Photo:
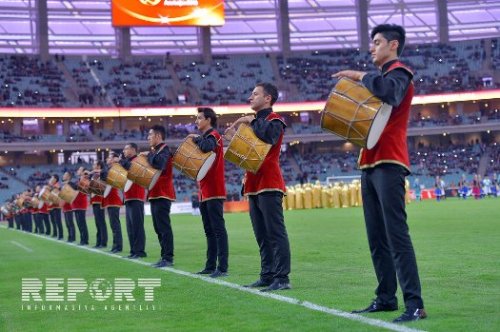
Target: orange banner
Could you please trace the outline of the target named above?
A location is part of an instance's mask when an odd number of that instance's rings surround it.
[[[224,213],[243,212],[248,212],[249,210],[249,203],[246,199],[242,201],[225,201],[224,204]]]
[[[127,26],[219,26],[224,24],[224,0],[112,0],[112,22],[114,27]]]

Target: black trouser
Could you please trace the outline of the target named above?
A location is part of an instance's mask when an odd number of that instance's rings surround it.
[[[14,217],[14,221],[16,222],[16,229],[21,229],[21,216],[20,214],[16,214]]]
[[[76,240],[75,227],[73,216],[73,211],[65,211],[64,214],[65,223],[68,230],[68,242],[73,242]]]
[[[61,214],[61,209],[59,208],[52,208],[54,209],[50,210],[50,214],[52,225],[54,228],[53,233],[53,237],[58,237],[58,239],[63,239],[63,230]]]
[[[161,198],[156,199],[151,199],[150,202],[154,229],[158,237],[159,242],[161,249],[161,258],[170,262],[173,262],[174,252],[174,247],[173,232],[172,232],[170,216],[171,201],[167,199]]]
[[[40,213],[34,213],[32,215],[35,225],[35,233],[42,234],[44,233],[44,228],[43,221],[42,221]]]
[[[282,203],[283,197],[283,193],[276,191],[271,191],[249,196],[250,210],[250,215],[255,236],[259,247],[261,259],[261,279],[268,282],[276,280],[280,282],[289,282],[288,276],[290,272],[291,260],[289,242],[284,220]]]
[[[32,232],[33,230],[33,225],[32,216],[30,212],[23,214],[24,220],[24,230],[27,232]]]
[[[80,244],[83,245],[88,245],[88,231],[86,219],[86,210],[73,210],[74,213],[78,229],[79,229],[80,235]]]
[[[96,233],[96,246],[101,246],[106,247],[107,245],[108,237],[105,218],[105,214],[104,210],[101,205],[102,204],[92,204],[96,227],[97,232]]]
[[[45,235],[50,235],[51,233],[51,226],[49,218],[49,214],[47,213],[40,213],[40,218],[41,220],[44,224],[45,231]]]
[[[113,241],[112,250],[114,249],[115,250],[122,251],[122,239],[121,224],[119,216],[120,211],[120,207],[112,206],[110,206],[106,208],[107,210],[110,223],[110,225],[113,235]]]
[[[31,230],[35,233],[38,233],[38,220],[37,213],[30,213],[30,217],[32,221],[32,224],[34,224],[34,229]]]
[[[20,214],[16,214],[14,217],[14,220],[16,225],[16,229],[21,229],[21,216]]]
[[[144,218],[144,202],[137,200],[129,200],[125,202],[126,210],[126,223],[127,231],[129,239],[130,247],[130,255],[137,255],[142,257],[146,257],[145,248],[145,241]]]
[[[10,218],[7,218],[8,223],[8,227],[10,228],[14,228],[14,218],[12,217],[8,217]]]
[[[361,179],[363,207],[370,251],[378,282],[378,286],[376,290],[377,301],[383,304],[396,304],[397,276],[403,293],[406,308],[423,308],[423,302],[421,296],[421,288],[415,255],[406,219],[405,202],[405,178],[407,171],[401,166],[393,164],[384,164],[363,171]]]
[[[228,238],[223,215],[223,207],[224,199],[212,199],[200,203],[200,209],[205,233],[207,240],[207,259],[205,269],[209,270],[213,270],[217,269],[223,272],[227,272],[228,268]],[[218,259],[218,267],[216,266]]]
[[[22,231],[26,231],[26,222],[25,213],[21,213],[20,216],[20,226]]]

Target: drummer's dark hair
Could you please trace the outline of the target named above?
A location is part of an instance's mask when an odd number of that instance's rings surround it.
[[[152,130],[156,133],[161,135],[162,140],[164,140],[166,136],[166,131],[164,126],[160,125],[155,125],[151,127],[151,131]]]
[[[203,113],[205,118],[208,119],[210,119],[210,123],[213,128],[216,128],[217,126],[217,116],[215,112],[212,108],[204,107],[199,107],[198,109],[198,113]]]
[[[397,40],[399,44],[397,51],[397,55],[400,56],[404,48],[405,44],[405,29],[401,26],[394,24],[382,24],[373,28],[370,36],[372,40],[377,33],[380,33],[383,37],[389,41]]]
[[[104,162],[101,160],[97,160],[96,163],[100,168],[102,170],[104,170],[105,166]]]
[[[55,181],[59,181],[59,176],[56,174],[52,174],[52,178],[53,177],[57,180]]]
[[[262,87],[264,91],[264,94],[267,95],[271,96],[271,106],[277,101],[278,97],[278,90],[276,86],[270,83],[266,82],[260,82],[262,83],[257,83],[255,87]]]
[[[138,145],[135,143],[132,142],[125,144],[128,145],[132,148],[137,152],[138,150]]]

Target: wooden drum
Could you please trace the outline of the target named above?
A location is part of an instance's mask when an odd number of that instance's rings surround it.
[[[369,149],[373,148],[378,141],[391,115],[392,106],[384,103],[374,95],[360,83],[346,78],[341,78],[332,90],[322,114],[321,121],[321,128],[331,132],[361,147]]]

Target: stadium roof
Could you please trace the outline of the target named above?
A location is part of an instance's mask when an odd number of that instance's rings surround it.
[[[278,0],[229,0],[225,2],[226,22],[224,26],[211,28],[211,47],[213,53],[279,52],[283,34],[288,39],[291,50],[346,48],[360,47],[362,36],[358,34],[358,27],[366,23],[369,28],[384,22],[402,24],[407,30],[409,43],[426,43],[443,41],[443,29],[439,29],[440,21],[446,22],[444,29],[445,35],[449,41],[494,37],[500,36],[500,1],[494,0],[288,0],[288,12]],[[39,52],[40,40],[48,38],[49,54],[67,54],[118,55],[120,32],[111,25],[110,0],[1,0],[0,5],[0,53],[30,54]],[[130,52],[137,55],[154,54],[201,54],[201,33],[198,27],[135,27],[130,29]],[[280,31],[280,22],[288,22],[289,34]],[[44,25],[49,33],[45,36],[36,32],[44,30]],[[45,1],[46,8],[36,8]]]

